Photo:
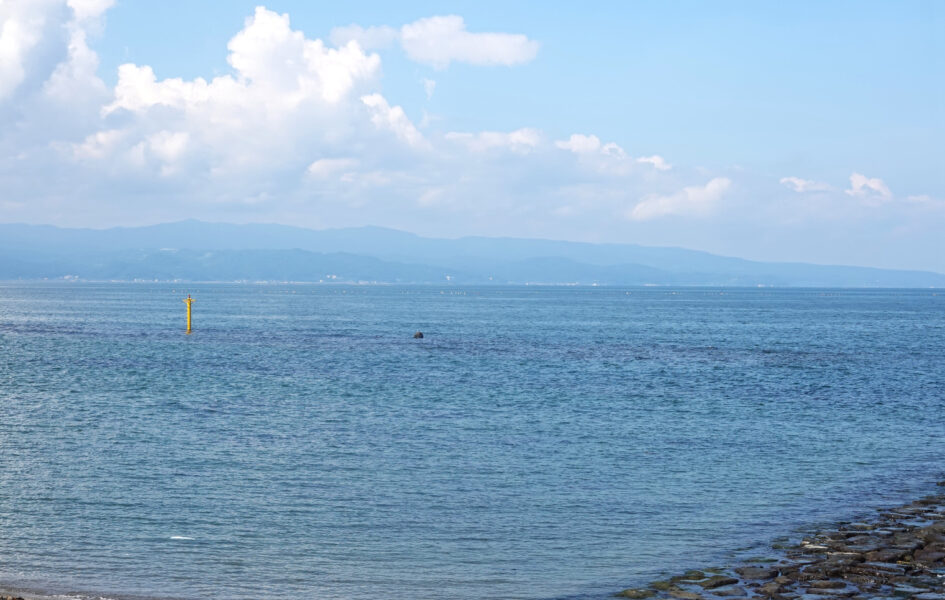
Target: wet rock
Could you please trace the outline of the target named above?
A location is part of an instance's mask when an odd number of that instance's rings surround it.
[[[685,591],[679,588],[675,588],[668,589],[668,594],[672,597],[681,600],[699,600],[703,599],[701,595],[693,592]]]
[[[681,575],[673,578],[669,581],[695,581],[703,579],[707,576],[703,571],[695,570],[691,570]]]
[[[776,595],[781,592],[782,586],[776,582],[772,581],[763,585],[758,588],[758,592],[765,595],[770,596]]]
[[[697,584],[705,589],[711,589],[738,583],[738,579],[723,575],[716,575],[703,581],[696,582]]]
[[[661,591],[666,591],[675,586],[671,580],[661,580],[652,582],[651,581],[650,588]]]
[[[945,551],[942,551],[937,548],[933,548],[929,549],[916,550],[913,556],[916,563],[931,564],[945,559]]]
[[[657,593],[652,590],[640,588],[629,588],[614,595],[617,597],[629,598],[633,600],[643,600],[653,596]]]
[[[730,587],[723,587],[713,590],[713,594],[720,597],[744,597],[748,594],[745,589],[737,586],[732,586]]]
[[[814,580],[807,583],[811,588],[828,589],[838,589],[847,587],[844,582],[836,580]]]
[[[873,562],[894,562],[899,559],[907,553],[906,550],[899,548],[882,548],[865,554],[866,561]]]
[[[882,562],[866,562],[856,568],[868,569],[875,572],[882,572],[892,574],[905,574],[905,568],[899,564]]]
[[[756,580],[771,579],[777,576],[780,570],[772,567],[750,566],[735,568],[735,572],[744,579]]]

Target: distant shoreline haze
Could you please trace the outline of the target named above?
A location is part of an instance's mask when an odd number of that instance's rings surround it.
[[[97,230],[60,228],[46,225],[0,224],[0,280],[78,279],[82,280],[237,281],[277,281],[355,283],[482,284],[524,284],[627,286],[639,285],[718,286],[945,288],[945,274],[923,271],[753,261],[686,249],[622,244],[599,244],[533,239],[466,237],[455,239],[427,238],[397,230],[375,227],[317,230],[282,225],[209,223],[191,220],[151,226]]]

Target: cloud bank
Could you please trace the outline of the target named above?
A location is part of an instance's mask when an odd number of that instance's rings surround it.
[[[726,252],[729,237],[714,234],[720,227],[737,230],[742,238],[777,227],[800,231],[821,227],[896,228],[904,232],[942,222],[945,203],[925,193],[898,198],[882,178],[859,173],[823,181],[792,173],[775,178],[731,168],[688,166],[626,140],[611,141],[605,132],[577,132],[559,135],[527,123],[507,129],[454,130],[444,116],[419,115],[384,93],[382,59],[375,50],[399,44],[409,58],[439,70],[457,62],[485,67],[520,65],[536,58],[539,44],[521,34],[469,32],[462,17],[427,17],[399,27],[337,27],[328,43],[294,28],[289,15],[258,7],[224,48],[231,71],[211,78],[159,78],[150,64],[121,64],[114,87],[106,86],[98,74],[98,58],[87,41],[101,32],[109,0],[40,0],[0,3],[0,187],[0,219],[76,226],[149,223],[190,217],[228,221],[278,221],[309,226],[387,225],[439,236],[475,233],[686,245]],[[440,89],[432,79],[420,78],[427,98]]]

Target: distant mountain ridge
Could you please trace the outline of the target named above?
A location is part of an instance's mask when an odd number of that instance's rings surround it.
[[[94,280],[277,281],[328,282],[515,284],[767,286],[846,287],[945,287],[945,275],[934,272],[750,261],[686,249],[509,238],[466,237],[455,239],[427,238],[397,230],[375,227],[317,230],[282,225],[206,223],[192,220],[142,227],[97,230],[0,223],[0,279],[55,279],[67,277]]]

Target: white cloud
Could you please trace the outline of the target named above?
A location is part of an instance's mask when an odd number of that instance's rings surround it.
[[[656,169],[660,171],[666,171],[671,169],[673,166],[666,162],[664,158],[658,155],[654,155],[647,157],[640,157],[635,160],[639,163],[651,164]]]
[[[67,0],[67,4],[73,11],[77,21],[87,21],[97,19],[103,15],[106,11],[114,5],[115,0]]]
[[[230,40],[228,61],[237,72],[237,77],[221,76],[208,82],[201,77],[188,82],[178,78],[158,82],[151,67],[126,64],[120,67],[114,102],[104,109],[105,114],[124,109],[134,112],[142,112],[157,105],[192,111],[200,107],[214,106],[225,111],[247,109],[278,111],[293,108],[304,102],[338,104],[360,83],[372,80],[380,68],[380,58],[375,54],[365,54],[355,42],[339,48],[326,48],[321,40],[307,40],[302,33],[291,29],[288,14],[279,15],[258,6],[253,17],[247,19],[244,29]]]
[[[565,149],[577,154],[582,154],[596,152],[602,148],[600,139],[596,135],[572,134],[568,140],[560,140],[555,142],[555,146],[561,149]]]
[[[428,100],[432,99],[435,89],[436,85],[436,81],[424,77],[423,81],[423,85],[425,94]]]
[[[453,61],[479,65],[503,65],[508,66],[530,62],[537,54],[540,45],[523,34],[491,33],[474,33],[466,31],[465,21],[461,16],[452,15],[423,18],[402,27],[400,33],[402,47],[412,60],[441,69],[446,68]]]
[[[493,32],[468,32],[463,17],[455,15],[426,17],[402,26],[399,30],[386,25],[365,27],[355,24],[332,28],[329,39],[337,46],[342,46],[354,41],[364,50],[388,48],[398,40],[409,59],[441,69],[448,67],[451,62],[461,62],[476,65],[499,65],[510,66],[530,62],[537,54],[540,44],[524,35]]]
[[[307,172],[312,176],[319,179],[326,179],[338,173],[350,171],[356,169],[359,164],[359,160],[352,158],[328,158],[315,161],[309,165]]]
[[[164,130],[148,136],[147,140],[149,149],[157,158],[166,163],[174,162],[180,159],[186,150],[190,135],[186,132],[173,132]]]
[[[470,150],[474,152],[485,152],[492,149],[501,148],[520,153],[526,153],[538,147],[542,140],[541,132],[527,127],[511,132],[489,132],[470,133],[450,132],[444,135],[445,139],[463,144]]]
[[[400,38],[398,30],[388,26],[369,27],[365,28],[355,24],[346,26],[336,27],[331,30],[329,38],[334,46],[343,46],[352,41],[356,41],[362,49],[367,50],[387,48]]]
[[[56,0],[32,0],[28,1],[10,1],[0,2],[0,102],[9,98],[31,78],[41,84],[63,56],[65,49],[67,23],[70,15],[63,2]]]
[[[425,147],[427,143],[423,136],[406,115],[402,107],[398,106],[391,107],[387,101],[382,95],[376,93],[362,96],[361,100],[371,113],[371,120],[377,128],[390,131],[410,146],[415,147]]]
[[[631,209],[627,215],[629,219],[636,221],[643,221],[670,215],[693,216],[706,216],[714,211],[723,195],[731,187],[731,182],[728,178],[720,177],[711,180],[703,186],[689,186],[669,196],[655,195],[649,195]]]
[[[796,192],[801,193],[820,191],[828,191],[833,188],[828,184],[811,180],[807,180],[797,177],[791,176],[782,178],[778,181],[783,185]]]
[[[72,150],[76,158],[81,159],[100,159],[109,155],[117,148],[126,132],[116,129],[96,132],[87,136],[83,142],[72,146]]]
[[[874,203],[886,201],[892,198],[892,194],[890,190],[882,180],[878,178],[869,178],[859,173],[854,172],[850,176],[850,188],[844,192],[851,196],[864,198],[868,202]]]
[[[672,167],[663,157],[656,155],[633,158],[620,146],[613,142],[604,143],[595,135],[573,134],[566,140],[559,140],[555,142],[555,147],[575,153],[583,165],[599,172],[619,176],[624,176],[641,172],[637,165],[648,165],[659,172],[671,171]]]
[[[555,142],[555,146],[560,149],[568,150],[579,155],[601,155],[613,158],[622,159],[627,158],[627,153],[620,146],[613,142],[602,144],[600,139],[595,135],[573,134],[566,140],[560,140]],[[636,162],[651,162],[650,159],[640,159]],[[663,160],[658,157],[654,157],[661,161]]]

